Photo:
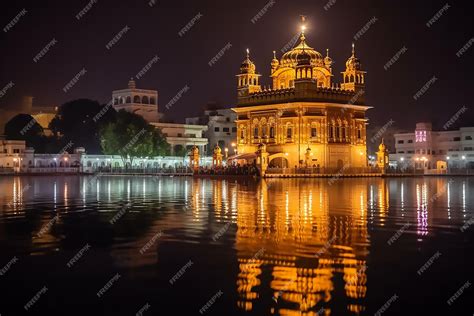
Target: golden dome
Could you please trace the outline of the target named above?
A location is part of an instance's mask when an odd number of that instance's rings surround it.
[[[385,152],[386,148],[385,143],[384,145],[384,141],[383,138],[379,146],[379,151],[381,152]]]
[[[347,70],[359,70],[361,69],[361,65],[360,60],[356,57],[355,56],[355,51],[354,44],[352,44],[352,56],[347,60],[346,65]]]
[[[331,67],[331,66],[333,62],[331,58],[329,56],[329,49],[325,50],[327,51],[327,55],[324,59],[324,63],[327,68]]]
[[[273,56],[274,54],[272,61],[271,60],[271,65],[272,69],[277,68],[279,65],[279,61],[276,57],[276,53],[277,52],[273,51]]]
[[[247,73],[254,74],[256,70],[256,67],[254,63],[250,60],[249,55],[249,51],[247,48],[247,55],[246,59],[242,62],[240,69],[241,73]]]
[[[302,54],[303,52],[307,53],[310,57],[311,65],[323,66],[323,56],[318,52],[306,44],[304,34],[302,34],[300,43],[295,47],[291,50],[285,53],[282,57],[280,61],[280,65],[290,67],[296,67],[298,59],[298,55]]]
[[[221,149],[216,143],[214,150],[214,154],[220,154],[221,153]]]

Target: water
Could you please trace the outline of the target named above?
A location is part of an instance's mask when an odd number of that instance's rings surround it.
[[[331,184],[325,179],[218,180],[213,179],[134,177],[40,177],[0,177],[1,204],[0,219],[0,315],[138,315],[223,315],[372,315],[378,311],[383,315],[420,314],[472,315],[474,311],[472,281],[474,178],[446,178],[340,179]],[[459,290],[463,292],[448,305],[447,301]]]

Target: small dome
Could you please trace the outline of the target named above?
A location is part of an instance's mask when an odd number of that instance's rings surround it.
[[[256,68],[254,63],[249,59],[248,58],[242,62],[240,69],[241,73],[255,73]]]
[[[329,49],[327,49],[327,55],[324,59],[324,63],[327,68],[330,68],[333,62],[332,58],[329,57]]]
[[[356,57],[355,56],[355,47],[353,43],[352,46],[352,53],[351,57],[347,60],[346,65],[346,69],[349,70],[359,70],[361,69],[361,65],[360,60]]]
[[[349,70],[360,70],[361,68],[361,64],[359,59],[354,56],[352,56],[347,60],[346,64],[346,68]]]
[[[277,53],[274,50],[273,52],[274,56],[271,62],[271,67],[273,68],[277,68],[279,65],[279,60],[277,59],[275,54]]]
[[[386,148],[385,143],[384,145],[384,141],[382,138],[382,141],[379,146],[379,151],[381,152],[385,152]]]

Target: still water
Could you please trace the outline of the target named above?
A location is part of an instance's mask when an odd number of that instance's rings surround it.
[[[384,315],[472,315],[474,311],[473,296],[473,232],[474,178],[454,177],[344,179],[329,183],[327,179],[205,179],[157,177],[43,177],[0,177],[1,204],[0,219],[0,315],[331,315],[372,315],[378,312]]]

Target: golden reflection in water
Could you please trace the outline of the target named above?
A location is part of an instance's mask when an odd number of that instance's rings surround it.
[[[368,191],[365,183],[355,183],[336,186],[330,186],[323,180],[300,185],[296,182],[274,180],[261,182],[257,188],[256,198],[241,190],[237,198],[238,203],[236,246],[238,256],[239,272],[237,279],[238,307],[249,312],[259,300],[265,300],[259,290],[262,286],[272,288],[274,300],[283,300],[288,307],[282,308],[277,311],[279,315],[315,315],[317,310],[331,300],[331,293],[334,289],[334,278],[336,274],[342,275],[346,296],[357,301],[366,296],[366,263],[365,258],[368,251],[367,210]],[[378,203],[380,208],[384,213],[388,208],[388,191],[383,182],[378,188]],[[363,311],[363,303],[347,305],[347,309],[354,312]],[[266,273],[270,273],[270,279],[261,277]],[[325,307],[325,315],[330,315],[330,309]]]

